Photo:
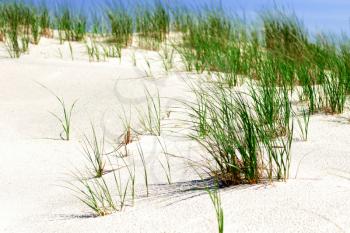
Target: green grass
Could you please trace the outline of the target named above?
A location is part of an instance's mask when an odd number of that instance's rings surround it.
[[[324,73],[323,85],[323,90],[325,97],[325,107],[326,112],[335,113],[341,113],[343,112],[346,99],[346,95],[348,91],[347,80],[348,77],[345,71],[344,65],[335,57],[334,64],[335,70],[328,73]]]
[[[68,43],[70,54],[72,61],[74,60],[74,54],[73,47],[70,41]]]
[[[208,153],[212,161],[201,165],[207,173],[212,175],[226,185],[246,183],[257,183],[266,178],[273,180],[286,179],[288,176],[290,153],[290,148],[293,132],[293,127],[291,121],[291,111],[289,99],[284,95],[265,95],[253,93],[241,93],[221,85],[215,84],[209,84],[209,87],[193,89],[197,94],[197,101],[193,104],[189,104],[190,110],[191,123],[194,125],[193,132],[190,136],[200,144]],[[266,106],[271,103],[276,109],[272,108],[266,114],[262,108]]]
[[[65,41],[81,41],[84,39],[87,29],[87,21],[86,16],[85,16],[81,14],[80,15],[76,12],[74,12],[67,7],[65,7],[61,9],[56,13],[55,22],[56,26],[58,30],[60,42],[62,43]]]
[[[121,140],[120,144],[125,146],[133,142],[133,136],[134,130],[132,129],[131,120],[131,108],[128,115],[126,112],[124,108],[122,108],[123,110],[123,116],[121,116],[119,117],[122,122],[123,127],[123,131],[121,136],[122,140]],[[126,151],[127,153],[127,150],[125,150]],[[124,148],[126,149],[126,147]]]
[[[119,45],[119,46],[126,47],[130,45],[132,41],[133,31],[133,20],[132,16],[128,13],[126,9],[114,9],[116,10],[112,10],[108,11],[107,16],[108,14],[109,25],[111,29],[111,37],[112,35],[111,41]]]
[[[293,15],[287,14],[286,12],[276,9],[273,11],[267,12],[261,15],[263,23],[265,45],[268,50],[280,56],[291,58],[298,60],[303,61],[304,57],[308,55],[307,47],[309,43],[307,38],[308,36],[301,22]]]
[[[102,58],[102,57],[98,43],[96,43],[93,39],[89,39],[91,40],[84,43],[86,43],[86,48],[89,59],[90,62],[95,61],[99,62]]]
[[[271,132],[271,137],[277,137],[285,134],[287,128],[289,123],[290,117],[291,108],[289,102],[288,91],[288,87],[286,81],[288,81],[288,75],[284,72],[288,69],[284,66],[282,69],[284,73],[279,73],[280,77],[284,78],[280,81],[279,81],[274,68],[273,60],[267,59],[261,66],[258,71],[259,78],[259,82],[250,86],[250,93],[253,100],[253,105],[259,121],[262,127],[267,127],[268,132]],[[279,82],[282,82],[280,85]]]
[[[14,3],[5,4],[1,5],[0,18],[2,18],[2,30],[5,37],[6,44],[7,46],[8,52],[12,58],[19,58],[22,53],[26,52],[28,47],[26,43],[28,42],[28,35],[30,27],[30,18],[31,16],[29,7],[25,5],[16,2]]]
[[[97,41],[94,37],[90,37],[89,39],[85,41],[85,45],[88,57],[90,62],[96,61],[95,62],[105,61],[109,58],[117,58],[121,59],[122,53],[122,48],[120,44],[116,43],[111,44],[110,42],[106,43]]]
[[[58,120],[61,125],[63,130],[62,131],[60,134],[61,139],[64,140],[70,140],[71,128],[71,120],[73,111],[77,100],[73,102],[73,103],[68,109],[65,103],[63,98],[56,96],[55,96],[57,100],[60,104],[62,111],[63,115],[62,117],[56,114],[51,112],[52,115]]]
[[[128,9],[121,7],[111,7],[104,12],[104,17],[95,17],[90,29],[88,22],[89,17],[73,10],[67,6],[57,9],[54,15],[45,5],[39,7],[17,2],[0,3],[0,38],[11,57],[18,58],[29,50],[31,44],[39,44],[42,36],[52,37],[52,30],[58,30],[60,43],[67,41],[74,61],[72,41],[85,41],[89,61],[100,61],[109,58],[121,58],[123,48],[135,45],[142,49],[156,50],[161,59],[161,63],[167,73],[173,70],[175,53],[181,56],[185,70],[215,77],[192,87],[196,102],[186,103],[192,129],[190,137],[202,146],[207,153],[205,162],[198,164],[207,174],[227,186],[244,183],[253,184],[269,180],[285,180],[289,177],[290,153],[294,131],[294,121],[298,124],[302,139],[307,140],[311,115],[316,113],[339,114],[344,112],[350,90],[350,52],[349,39],[321,34],[312,40],[300,20],[293,15],[278,9],[262,13],[255,23],[249,24],[237,16],[231,16],[218,9],[202,10],[195,13],[187,9],[177,8],[172,9],[158,2],[148,5],[142,4],[136,9]],[[135,199],[135,163],[131,169],[125,162],[130,178],[126,186],[121,185],[120,174],[113,173],[119,201],[115,202],[110,187],[103,176],[105,170],[104,139],[100,143],[93,128],[93,139],[85,138],[83,147],[94,174],[94,180],[80,179],[82,200],[100,216],[124,208],[126,193],[130,184]],[[158,136],[162,135],[161,118],[161,106],[159,94],[153,96],[146,90],[146,110],[138,110],[138,117],[142,130],[138,133]],[[63,140],[70,140],[71,120],[75,102],[68,107],[62,98],[55,95],[63,114],[53,114],[63,129],[60,135]],[[131,129],[130,120],[125,120],[121,144],[125,147],[133,141],[135,130]],[[210,194],[217,213],[220,233],[223,229],[223,219],[219,196],[215,191]],[[162,146],[166,162],[161,162],[167,181],[171,183],[171,169],[166,147]],[[138,152],[143,165],[145,186],[148,194],[148,169],[142,149],[138,144]],[[299,91],[299,104],[304,108],[299,112],[293,109],[291,96]],[[146,60],[146,77],[153,77],[150,60]],[[178,40],[170,41],[170,32],[176,32]],[[136,56],[133,52],[132,63],[136,66]],[[138,44],[132,44],[134,36]],[[247,84],[239,89],[241,83]]]
[[[23,3],[19,1],[12,2],[8,2],[0,3],[0,40],[6,42],[7,49],[9,54],[12,58],[19,58],[22,53],[28,52],[29,47],[29,43],[38,44],[42,35],[47,35],[50,31],[50,18],[48,10],[43,6],[32,6],[32,5]]]
[[[0,42],[3,42],[5,40],[6,24],[6,18],[4,12],[5,8],[4,5],[0,4]]]
[[[140,143],[137,143],[137,147],[138,153],[140,157],[142,163],[144,176],[144,179],[146,191],[146,195],[148,198],[149,194],[149,187],[148,170],[147,164],[146,162],[143,149]]]
[[[62,132],[60,134],[60,138],[67,141],[70,140],[71,128],[71,124],[72,114],[77,102],[77,100],[76,100],[71,104],[69,108],[68,107],[65,103],[63,97],[60,97],[47,87],[40,83],[36,83],[51,93],[56,99],[59,103],[62,111],[62,114],[58,114],[51,112],[50,113],[53,117],[57,119],[57,120],[60,124],[62,128]]]
[[[302,109],[301,112],[301,118],[303,119],[300,119],[300,116],[296,116],[297,121],[301,134],[301,139],[305,141],[307,141],[308,137],[308,133],[310,118],[311,113],[309,109]]]
[[[105,171],[105,165],[106,161],[105,156],[105,140],[104,135],[101,140],[101,141],[98,140],[94,126],[91,126],[92,132],[92,137],[90,140],[89,137],[85,135],[84,138],[82,145],[85,157],[89,163],[90,170],[93,177],[102,177]]]
[[[75,181],[70,183],[68,188],[72,190],[77,198],[94,212],[98,216],[105,216],[117,211],[121,211],[125,208],[127,200],[127,193],[129,189],[129,185],[130,179],[123,183],[121,177],[121,173],[119,165],[116,165],[119,167],[113,167],[109,159],[109,162],[112,167],[112,177],[108,179],[102,176],[97,178],[92,179],[88,179],[80,172],[74,173]]]
[[[172,179],[171,170],[172,172],[170,161],[168,150],[165,142],[163,142],[158,138],[157,137],[158,142],[161,147],[162,151],[162,155],[163,154],[165,159],[165,163],[160,160],[159,161],[160,164],[165,174],[168,184],[170,184],[172,183]]]
[[[53,95],[60,105],[62,113],[58,114],[51,112],[50,113],[53,117],[57,119],[57,120],[60,124],[62,128],[62,132],[60,134],[60,138],[63,140],[70,140],[71,129],[72,115],[74,109],[78,100],[73,101],[73,103],[68,107],[65,102],[63,97],[59,97],[55,92],[51,90],[46,86],[38,82],[36,82],[38,85],[45,89],[52,95]]]
[[[170,16],[166,8],[162,4],[157,2],[154,7],[147,6],[143,6],[139,7],[136,11],[135,30],[138,36],[139,42],[139,47],[147,49],[155,50],[159,49],[161,43],[165,41],[169,32],[170,22]]]
[[[135,194],[136,187],[135,184],[136,180],[135,169],[135,163],[134,159],[132,165],[127,163],[123,157],[123,155],[119,156],[122,158],[124,164],[128,171],[131,182],[131,193],[132,205],[136,204],[135,203],[136,192]],[[119,193],[121,193],[121,189],[119,187]]]
[[[163,66],[165,71],[168,72],[173,68],[174,62],[174,54],[175,50],[172,46],[168,45],[165,45],[159,53],[159,55],[162,61]]]
[[[39,11],[40,13],[38,17],[39,17],[39,24],[41,31],[41,35],[47,37],[51,37],[53,36],[53,32],[51,31],[52,25],[50,13],[47,7],[48,6],[42,6]]]
[[[153,135],[160,136],[161,134],[161,108],[159,92],[157,92],[157,96],[153,97],[147,88],[145,91],[146,99],[146,110],[142,109],[138,109],[138,118],[142,128],[143,133],[147,133]]]
[[[227,84],[231,87],[237,85],[239,74],[249,74],[249,66],[256,57],[256,53],[254,49],[255,44],[251,42],[244,28],[243,22],[238,18],[231,19],[222,12],[218,11],[209,11],[208,13],[199,16],[195,15],[187,15],[188,22],[185,28],[182,44],[176,46],[177,50],[182,57],[188,71],[194,70],[199,73],[206,71],[220,73],[221,81]]]
[[[215,210],[217,222],[218,224],[218,231],[219,233],[223,233],[224,231],[224,213],[221,201],[221,197],[217,186],[219,185],[217,183],[216,185],[213,189],[207,188],[206,190],[209,195]]]

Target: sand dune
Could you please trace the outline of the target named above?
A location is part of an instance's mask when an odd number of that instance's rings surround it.
[[[9,59],[5,50],[1,50],[0,69],[0,188],[0,232],[9,233],[34,232],[90,233],[104,232],[216,232],[217,228],[214,209],[206,190],[196,190],[200,183],[198,176],[189,166],[186,159],[171,157],[172,175],[172,184],[167,184],[166,176],[158,161],[161,156],[160,140],[166,143],[168,149],[173,154],[190,159],[200,158],[198,145],[173,132],[179,126],[171,121],[176,119],[176,112],[172,110],[179,104],[176,100],[191,98],[187,81],[200,75],[184,72],[180,64],[168,73],[164,71],[158,53],[133,48],[122,49],[122,59],[110,59],[104,62],[89,62],[84,45],[73,42],[74,60],[71,58],[67,44],[60,45],[56,40],[42,38],[40,44],[31,48],[29,53],[18,59]],[[281,182],[234,186],[220,190],[225,216],[225,232],[350,232],[350,157],[348,112],[336,116],[317,115],[311,116],[309,141],[301,141],[297,132],[293,143],[290,179],[286,182]],[[128,146],[131,154],[137,152],[137,143],[142,146],[149,168],[150,197],[145,197],[140,159],[135,157],[138,174],[136,181],[137,198],[134,206],[128,206],[122,211],[103,217],[93,217],[90,209],[80,202],[66,186],[72,179],[70,173],[76,168],[83,167],[86,162],[81,150],[83,135],[90,132],[90,124],[94,124],[100,134],[104,129],[106,141],[113,142],[123,131],[121,117],[123,109],[131,109],[131,120],[137,121],[135,106],[145,105],[145,86],[154,94],[158,90],[161,97],[163,124],[168,126],[160,136],[139,136],[137,141]],[[60,113],[61,109],[55,98],[43,85],[65,99],[67,105],[78,99],[72,118],[72,133],[70,141],[58,140],[61,129],[56,119],[49,112]],[[147,77],[145,57],[151,61],[152,77]],[[136,56],[136,67],[131,59],[133,52]]]

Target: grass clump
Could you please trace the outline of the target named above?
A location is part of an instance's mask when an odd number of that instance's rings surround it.
[[[116,9],[118,10],[110,11],[107,13],[110,27],[111,31],[112,41],[116,43],[120,46],[125,47],[129,46],[132,42],[133,28],[133,19],[131,15],[124,9]]]
[[[346,53],[342,48],[342,43],[338,43],[338,45],[327,38],[320,36],[315,44],[311,47],[310,52],[312,56],[310,60],[311,65],[309,67],[307,72],[304,76],[302,83],[304,91],[308,97],[311,112],[319,111],[323,111],[327,113],[335,114],[343,112],[346,100],[346,97],[349,91],[349,78],[348,59]]]
[[[283,56],[299,60],[303,59],[308,53],[307,51],[309,42],[308,41],[308,37],[301,23],[295,16],[291,16],[282,11],[276,10],[273,12],[269,12],[262,15],[263,24],[264,32],[265,45],[268,50],[280,56]]]
[[[84,155],[87,159],[90,165],[87,171],[87,176],[78,170],[74,175],[76,181],[69,183],[69,188],[74,191],[76,197],[88,207],[98,216],[104,216],[117,211],[122,211],[129,201],[133,203],[136,195],[135,190],[135,163],[129,164],[124,158],[125,155],[121,154],[117,149],[109,153],[105,153],[105,144],[104,135],[100,141],[92,125],[92,138],[90,141],[86,136],[83,145]],[[107,171],[105,168],[106,163],[110,169]],[[131,201],[129,198],[129,191],[131,196]],[[122,159],[123,165],[119,164]],[[128,175],[125,177],[124,171]]]
[[[170,46],[166,45],[165,45],[159,53],[160,58],[162,59],[162,63],[165,71],[168,72],[173,68],[174,59],[174,55],[175,49]]]
[[[75,196],[91,209],[98,216],[104,216],[112,213],[116,211],[122,211],[126,205],[127,199],[127,193],[129,189],[129,185],[130,179],[124,184],[121,178],[120,166],[116,168],[112,168],[112,178],[108,179],[102,176],[102,177],[92,179],[84,178],[82,174],[75,175],[77,182],[71,183],[69,188],[75,193]]]
[[[251,42],[247,32],[244,28],[244,23],[238,18],[233,19],[229,17],[223,12],[215,10],[199,16],[189,16],[187,24],[183,32],[183,40],[181,44],[176,47],[182,57],[188,71],[194,70],[199,73],[206,71],[212,72],[220,75],[222,81],[231,87],[237,85],[238,79],[238,75],[243,74],[248,74],[251,61],[257,57],[252,48],[255,44]]]
[[[33,19],[31,13],[31,9],[27,6],[21,3],[13,2],[15,3],[9,3],[1,5],[1,9],[0,16],[2,23],[2,33],[5,40],[8,52],[12,58],[19,58],[22,53],[27,52],[28,48],[31,24],[31,19]]]
[[[73,12],[67,7],[63,8],[60,12],[56,14],[56,23],[59,35],[60,42],[63,43],[63,41],[80,41],[84,39],[87,29],[87,21],[86,16],[82,15],[83,14],[78,15]]]
[[[272,60],[267,60],[261,66],[259,72],[259,81],[251,85],[249,91],[253,101],[253,106],[260,125],[267,130],[267,133],[271,132],[271,137],[277,137],[285,135],[288,128],[291,116],[291,108],[288,94],[289,94],[286,80],[290,79],[288,72],[285,71],[289,69],[285,66],[283,67],[281,72],[276,71]]]
[[[167,38],[167,34],[169,33],[170,21],[170,15],[162,4],[158,1],[153,8],[144,6],[138,9],[136,13],[136,20],[135,25],[138,36],[139,42],[139,46],[146,49],[157,50],[162,42],[164,42]]]
[[[83,147],[84,154],[87,160],[93,169],[93,176],[99,178],[97,177],[102,177],[105,171],[105,161],[104,157],[105,151],[104,152],[105,142],[104,135],[101,141],[99,142],[97,138],[95,128],[91,125],[92,131],[92,139],[89,139],[86,135],[84,138],[82,147]]]
[[[89,59],[90,62],[95,61],[99,62],[101,60],[102,56],[100,52],[100,50],[98,44],[92,39],[91,38],[89,42],[86,42],[86,47]]]
[[[47,7],[45,6],[44,6],[40,8],[39,22],[41,30],[41,35],[46,37],[49,38],[53,37],[53,33],[51,27],[52,27],[51,22],[51,18],[50,13]]]
[[[33,6],[16,1],[12,2],[0,3],[0,41],[5,41],[7,48],[8,52],[12,58],[19,58],[21,54],[27,52],[29,48],[29,43],[38,44],[42,35],[47,31],[50,25],[50,20],[49,13],[47,9],[48,8]]]
[[[271,128],[262,118],[257,115],[256,108],[250,99],[254,99],[251,94],[238,93],[221,85],[215,85],[206,89],[202,88],[195,90],[202,99],[192,106],[191,116],[194,124],[194,133],[191,137],[198,141],[208,153],[211,159],[204,167],[207,173],[214,176],[225,185],[248,183],[257,183],[266,178],[271,180],[276,179],[286,179],[288,176],[290,149],[293,131],[292,127],[289,123],[284,135],[280,135],[281,128],[275,127]],[[198,103],[202,105],[204,100],[205,106],[205,111],[202,111]],[[202,125],[198,125],[198,119],[203,119],[201,123]],[[283,112],[280,117],[284,118],[283,114],[289,114],[289,112]],[[203,123],[205,128],[205,134],[203,135]]]
[[[343,61],[341,61],[339,57],[334,57],[331,64],[333,68],[328,72],[327,71],[323,73],[324,76],[322,81],[323,81],[322,85],[324,94],[325,107],[325,111],[331,113],[342,113],[344,109],[347,94],[349,89],[348,83],[349,77],[345,67]]]
[[[218,71],[218,67],[214,67],[214,62],[221,57],[223,51],[227,49],[228,40],[230,39],[231,29],[231,22],[216,12],[212,12],[204,16],[192,16],[192,20],[188,24],[188,29],[184,33],[183,43],[179,51],[185,59],[184,60],[190,69],[194,68],[198,72],[203,72],[205,69],[214,71]]]
[[[32,36],[32,43],[37,45],[39,43],[41,36],[40,18],[40,15],[35,8],[32,8],[31,11],[33,11],[29,13],[30,17],[30,28]]]
[[[6,22],[4,12],[4,8],[5,8],[3,4],[0,4],[0,42],[3,42],[5,39],[5,30],[6,28],[5,29]]]

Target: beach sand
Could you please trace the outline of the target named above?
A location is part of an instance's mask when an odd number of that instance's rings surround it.
[[[59,233],[160,232],[193,232],[218,232],[215,211],[208,194],[203,190],[194,189],[199,178],[184,159],[170,158],[172,169],[172,184],[168,185],[164,171],[159,163],[160,150],[158,141],[162,140],[173,154],[190,159],[198,159],[201,153],[197,145],[173,132],[182,125],[169,123],[171,127],[165,126],[161,136],[140,136],[137,143],[142,146],[149,168],[150,176],[150,197],[141,194],[136,199],[134,206],[128,206],[122,211],[103,217],[93,217],[91,210],[79,201],[66,186],[72,180],[71,173],[74,169],[84,167],[86,160],[82,154],[81,143],[84,135],[91,132],[91,123],[100,131],[105,131],[106,141],[112,142],[123,132],[122,123],[123,108],[129,110],[133,120],[137,120],[135,106],[145,105],[145,86],[154,94],[158,89],[161,100],[164,125],[177,117],[175,107],[180,103],[176,100],[190,99],[187,81],[199,75],[183,72],[180,65],[167,74],[157,53],[132,48],[124,49],[122,59],[110,59],[104,62],[89,62],[83,44],[73,42],[74,60],[72,60],[67,43],[61,46],[56,40],[43,38],[38,46],[32,46],[29,53],[18,59],[10,59],[0,43],[0,204],[0,233]],[[293,144],[290,176],[289,181],[235,186],[220,190],[225,219],[225,232],[326,232],[350,232],[350,118],[347,111],[341,115],[311,115],[308,141],[301,141],[297,128]],[[61,113],[60,105],[48,89],[52,90],[69,104],[78,99],[72,118],[72,133],[70,141],[58,140],[61,128],[57,121],[49,112]],[[136,169],[140,171],[136,179],[136,192],[144,193],[144,187],[141,164],[136,156]],[[146,77],[148,67],[144,59],[149,59],[153,77]],[[133,52],[136,57],[136,67],[131,59]],[[130,151],[135,151],[135,142],[130,145]]]

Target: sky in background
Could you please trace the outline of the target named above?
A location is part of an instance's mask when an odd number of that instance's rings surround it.
[[[221,6],[226,11],[231,14],[236,12],[240,15],[245,15],[248,20],[256,17],[256,13],[265,10],[272,9],[276,6],[283,7],[289,11],[293,11],[303,22],[309,32],[314,33],[322,31],[340,34],[341,32],[345,32],[350,36],[350,0],[162,0],[167,2],[183,4],[193,8],[197,8],[207,7],[211,8],[215,6]],[[33,0],[47,2],[47,5],[53,6],[60,2],[68,2],[78,8],[88,9],[91,11],[97,11],[100,6],[104,6],[114,0]],[[134,0],[118,0],[126,4],[137,2]],[[147,2],[149,0],[143,0],[143,2]]]

